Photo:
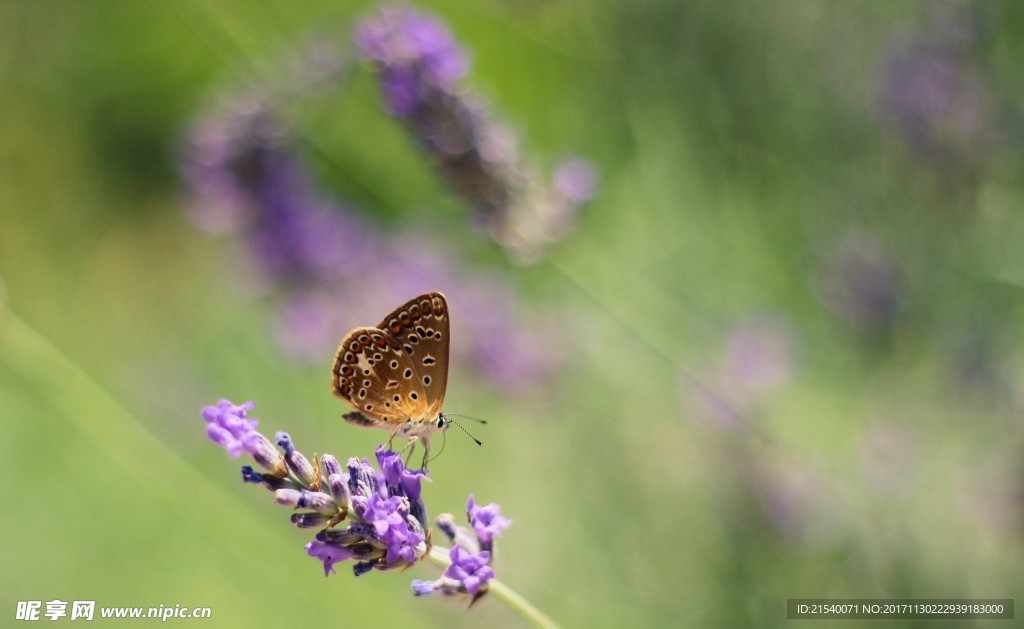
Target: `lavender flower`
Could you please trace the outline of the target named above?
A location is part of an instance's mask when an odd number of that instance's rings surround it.
[[[747,318],[734,325],[728,335],[723,367],[728,376],[745,389],[753,392],[770,391],[787,383],[792,377],[795,366],[795,343],[791,326],[781,318],[761,315]]]
[[[355,558],[354,573],[361,574],[373,569],[384,570],[411,565],[425,556],[429,550],[424,530],[426,509],[421,500],[419,484],[426,474],[405,469],[398,454],[378,447],[377,458],[387,463],[388,475],[397,480],[389,484],[385,475],[375,469],[365,460],[349,459],[348,474],[343,472],[336,458],[325,454],[319,462],[310,460],[297,450],[287,433],[278,431],[275,441],[284,451],[283,455],[274,449],[266,437],[255,431],[257,420],[247,418],[246,414],[255,406],[251,401],[239,406],[222,399],[217,405],[203,408],[203,416],[214,441],[230,452],[246,450],[264,467],[272,470],[272,474],[260,474],[247,465],[242,468],[243,482],[261,483],[274,493],[274,501],[281,505],[302,511],[292,514],[291,523],[301,529],[320,528],[316,538],[306,546],[307,553],[323,562],[326,575],[334,571],[333,564]],[[334,529],[346,519],[350,524],[346,529]],[[259,443],[259,448],[247,448],[246,443]],[[415,504],[421,521],[410,509]],[[273,455],[264,451],[269,447]]]
[[[489,566],[490,554],[487,550],[476,554],[472,554],[460,546],[452,546],[450,553],[451,564],[446,570],[443,576],[462,583],[470,595],[476,595],[487,582],[494,577],[494,570]]]
[[[584,158],[577,157],[565,160],[556,167],[553,177],[553,185],[557,192],[569,200],[579,203],[589,200],[595,195],[597,184],[597,174],[592,164]]]
[[[202,414],[207,424],[207,434],[212,441],[225,448],[232,458],[237,458],[243,450],[243,441],[254,432],[259,420],[247,418],[247,413],[255,406],[251,401],[240,406],[233,405],[227,399],[221,399],[216,406],[205,407]]]
[[[510,526],[512,522],[500,515],[500,507],[494,503],[481,507],[475,504],[474,495],[470,494],[467,509],[469,519],[472,527],[476,533],[482,548],[489,549],[492,543],[493,538],[500,534],[501,530]]]
[[[864,332],[884,333],[896,323],[904,291],[902,276],[894,261],[876,238],[867,234],[849,233],[830,247],[818,285],[819,299],[829,312],[858,330]]]
[[[744,319],[733,325],[728,334],[724,354],[720,362],[696,380],[684,371],[680,379],[681,389],[688,394],[683,397],[692,397],[701,411],[701,415],[717,428],[725,430],[749,429],[751,416],[765,397],[789,382],[796,367],[794,333],[787,321],[778,316],[755,315]]]
[[[275,437],[275,443],[286,451],[284,457],[290,471],[305,485],[318,485],[314,488],[318,489],[319,479],[319,473],[307,458],[295,449],[288,434],[284,432],[278,432]]]
[[[890,44],[879,77],[879,97],[883,116],[917,154],[947,172],[961,176],[970,172],[980,164],[998,141],[996,99],[991,80],[979,59],[984,35],[985,9],[971,8],[976,15],[964,15],[963,11],[935,4],[929,16],[930,24],[900,41]]]
[[[401,493],[407,496],[412,500],[419,501],[421,492],[421,480],[431,481],[427,476],[427,472],[423,470],[414,471],[407,468],[402,461],[400,453],[385,450],[383,446],[379,446],[375,453],[379,466],[382,471],[389,491],[393,493]]]
[[[453,545],[449,552],[450,564],[442,576],[433,582],[417,580],[412,583],[414,595],[421,596],[436,594],[447,597],[468,598],[473,601],[486,593],[489,581],[494,578],[493,563],[494,550],[493,542],[503,529],[511,525],[511,521],[500,515],[500,507],[494,503],[481,507],[476,505],[474,496],[470,494],[466,512],[472,528],[472,533],[463,527],[456,526],[451,514],[443,514],[436,519],[438,527],[449,539]]]
[[[225,399],[221,399],[216,406],[204,407],[202,414],[207,423],[207,434],[213,442],[226,449],[232,458],[237,458],[242,450],[251,455],[260,466],[270,471],[272,476],[284,477],[286,473],[285,459],[277,452],[266,438],[255,430],[259,420],[247,418],[247,412],[255,406],[251,401],[238,407]]]
[[[425,541],[425,536],[416,527],[415,520],[410,523],[409,500],[399,496],[393,496],[385,500],[379,495],[373,495],[366,503],[362,513],[363,518],[372,526],[377,537],[387,544],[387,563],[393,564],[400,559],[412,564],[415,560],[417,547]]]
[[[432,90],[452,91],[457,88],[458,82],[468,71],[468,60],[466,54],[456,43],[450,31],[439,21],[430,16],[407,7],[386,6],[379,9],[375,19],[364,20],[355,31],[353,37],[364,56],[380,64],[382,87],[387,98],[388,108],[393,115],[410,116],[429,97]]]
[[[515,260],[529,263],[539,258],[544,248],[568,233],[578,206],[593,195],[594,170],[585,160],[572,159],[556,169],[555,186],[541,186],[534,167],[521,156],[515,135],[496,120],[486,105],[471,95],[461,81],[468,69],[467,57],[445,25],[436,17],[409,7],[392,6],[380,8],[359,22],[353,37],[362,56],[375,64],[388,110],[403,122],[451,190],[470,207],[477,228],[503,246]]]
[[[335,572],[333,567],[334,563],[345,561],[354,557],[354,553],[351,549],[321,542],[316,540],[306,545],[307,554],[323,562],[326,577]]]
[[[341,331],[374,322],[408,296],[440,288],[460,297],[452,300],[453,316],[458,318],[460,333],[453,338],[452,359],[480,373],[499,389],[514,393],[543,381],[559,361],[566,335],[555,333],[552,321],[531,321],[503,276],[464,271],[449,253],[443,257],[432,252],[451,248],[416,231],[378,228],[349,205],[332,200],[320,190],[294,146],[280,103],[269,89],[254,89],[225,103],[196,122],[182,161],[182,171],[194,194],[193,219],[206,229],[237,233],[247,245],[263,291],[278,299],[273,335],[287,354],[298,361],[321,364],[326,350],[336,345]]]
[[[403,464],[400,454],[378,446],[375,453],[380,469],[375,469],[367,459],[349,458],[345,470],[330,453],[311,461],[297,449],[287,433],[277,432],[276,441],[285,453],[277,453],[281,473],[263,474],[248,466],[242,466],[242,478],[245,483],[261,484],[274,493],[275,503],[296,510],[289,519],[299,529],[319,529],[314,539],[304,546],[307,555],[321,562],[326,576],[336,572],[334,565],[351,560],[353,575],[359,576],[374,570],[383,571],[405,568],[431,555],[431,530],[426,527],[426,508],[423,503],[421,481],[429,479],[425,470],[412,471]],[[501,515],[498,504],[477,505],[471,493],[467,505],[467,516],[472,529],[456,526],[450,513],[437,518],[438,529],[453,542],[444,573],[435,581],[414,580],[411,585],[416,596],[435,594],[474,602],[486,594],[494,577],[494,539],[512,523]],[[238,406],[222,399],[217,405],[203,408],[203,415],[208,424],[239,433],[247,440],[256,436],[269,445],[269,440],[255,430],[256,420],[247,418],[245,414],[255,406],[251,401]],[[519,610],[550,623],[540,612],[523,601],[517,601]],[[431,558],[440,563],[442,548]]]
[[[776,460],[761,453],[749,452],[747,464],[742,467],[749,494],[756,498],[765,517],[780,537],[794,543],[818,546],[833,544],[847,532],[850,515],[846,506],[838,500],[828,485],[833,481],[828,474],[821,470],[814,470],[812,465],[798,466],[788,461]]]
[[[382,473],[370,467],[369,461],[351,458],[349,462],[347,479],[341,472],[329,474],[328,483],[335,501],[348,499],[347,505],[353,522],[346,530],[324,530],[317,534],[317,544],[306,547],[311,555],[322,559],[322,543],[350,550],[358,561],[353,568],[357,575],[374,568],[385,570],[414,563],[425,555],[428,549],[424,532],[424,521],[418,520],[411,512],[411,504],[419,503],[421,512],[426,514],[420,498],[410,499],[400,486],[388,486]],[[401,463],[397,453],[385,451],[382,446],[378,448],[379,457],[396,458]],[[330,568],[325,560],[325,571]],[[419,493],[418,482],[415,492]]]

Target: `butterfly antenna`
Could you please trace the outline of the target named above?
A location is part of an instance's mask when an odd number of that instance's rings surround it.
[[[457,426],[471,438],[479,446],[483,446],[483,443],[470,433],[460,424],[456,421],[450,418],[450,416],[446,414],[444,417],[445,421],[455,424]],[[458,415],[461,417],[463,415]],[[481,419],[477,421],[482,421]]]
[[[488,423],[486,420],[477,418],[472,416],[454,413],[447,413],[444,417],[453,417],[451,416],[460,417],[466,419],[470,419],[486,425]]]

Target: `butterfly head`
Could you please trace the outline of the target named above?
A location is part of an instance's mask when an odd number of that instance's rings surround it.
[[[460,424],[450,417],[440,413],[435,421],[437,429],[444,432],[451,424],[455,424],[457,426],[464,432],[478,445],[482,446],[484,444],[470,433]],[[463,415],[459,416],[470,418],[485,424],[486,421]]]
[[[445,432],[453,423],[457,426],[471,438],[476,444],[483,446],[482,442],[470,433],[459,423],[449,416],[439,412],[435,419],[429,420],[425,418],[417,422],[411,420],[407,422],[407,426],[400,431],[402,435],[408,438],[414,438],[425,439],[437,432]],[[487,423],[483,420],[476,420],[482,423]]]
[[[419,419],[408,418],[398,430],[398,434],[407,438],[428,438],[435,433],[444,431],[448,428],[452,421],[443,414],[439,413],[433,420],[428,417],[424,417]]]

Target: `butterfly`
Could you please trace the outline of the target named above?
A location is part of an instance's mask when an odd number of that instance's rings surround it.
[[[425,450],[423,466],[429,461],[429,438],[434,432],[446,430],[452,421],[440,413],[445,395],[448,375],[450,330],[448,306],[443,293],[431,292],[419,296],[402,305],[386,316],[376,328],[358,327],[348,333],[337,350],[331,374],[331,388],[333,393],[353,407],[354,411],[342,415],[346,422],[360,427],[392,430],[391,440],[398,435],[410,440],[411,445],[422,441]]]

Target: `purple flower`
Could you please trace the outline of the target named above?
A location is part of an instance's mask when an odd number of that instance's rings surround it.
[[[400,453],[386,450],[383,445],[379,445],[376,450],[376,457],[389,489],[393,495],[399,493],[406,496],[412,501],[420,501],[421,493],[421,480],[430,481],[425,470],[414,471],[407,468],[403,462]]]
[[[408,532],[404,517],[397,511],[402,504],[401,498],[397,496],[385,499],[379,495],[375,494],[365,501],[361,510],[363,519],[372,526],[377,536],[383,539],[389,535],[398,535],[403,536]]]
[[[490,553],[486,551],[474,554],[459,546],[452,546],[449,555],[452,563],[445,571],[444,576],[460,582],[470,594],[475,595],[488,581],[494,577],[494,571],[489,565]]]
[[[400,454],[379,446],[374,453],[383,472],[375,469],[367,459],[349,458],[347,474],[333,455],[325,454],[319,458],[307,459],[297,450],[288,433],[280,431],[275,434],[276,447],[262,434],[253,430],[256,420],[247,418],[245,414],[255,406],[251,402],[239,407],[223,399],[218,405],[204,408],[203,414],[209,425],[222,426],[223,434],[242,434],[242,449],[273,473],[259,473],[249,466],[242,467],[242,482],[262,485],[273,492],[275,502],[292,510],[288,518],[292,525],[303,530],[318,530],[314,540],[305,546],[308,555],[322,562],[326,576],[335,572],[335,563],[351,560],[353,574],[358,576],[374,570],[384,571],[408,567],[427,556],[426,508],[421,497],[421,480],[428,479],[426,470],[412,471],[404,466]],[[452,566],[434,583],[417,582],[413,587],[417,595],[436,594],[453,597],[482,596],[494,573],[489,564],[493,537],[511,523],[500,516],[498,505],[477,506],[471,495],[467,506],[474,531],[453,525],[450,514],[438,518],[438,528],[456,542],[456,549],[451,552]]]
[[[591,197],[595,188],[593,167],[583,160],[571,160],[558,168],[553,186],[544,186],[536,175],[538,169],[521,156],[516,135],[500,123],[484,103],[474,97],[461,81],[468,68],[466,57],[449,31],[436,17],[407,7],[383,7],[363,18],[353,36],[363,57],[374,62],[389,111],[404,123],[447,185],[469,206],[477,229],[502,245],[519,262],[536,262],[545,246],[563,237],[570,229],[579,205]]]
[[[681,371],[679,380],[682,399],[687,406],[692,400],[699,412],[697,417],[716,429],[728,431],[751,429],[751,421],[765,397],[788,383],[796,369],[796,344],[792,327],[786,318],[779,315],[758,314],[744,318],[732,326],[727,338],[723,357],[697,378],[685,370]]]
[[[981,61],[986,29],[984,25],[987,9],[976,7],[967,8],[976,15],[965,15],[963,9],[937,4],[931,7],[928,24],[901,41],[891,43],[880,71],[878,91],[882,115],[920,157],[960,177],[968,173],[988,156],[999,140],[997,100],[990,73]]]
[[[423,535],[410,529],[408,521],[401,511],[408,511],[408,503],[401,497],[395,496],[385,499],[376,494],[365,501],[362,511],[362,518],[373,527],[375,536],[387,544],[387,563],[395,563],[399,558],[410,563],[415,561],[417,545],[424,541]],[[359,505],[358,499],[353,500]]]
[[[282,296],[273,320],[273,337],[283,353],[293,360],[303,363],[314,363],[324,360],[324,346],[330,342],[346,324],[339,298],[332,298],[322,288],[308,290],[297,289],[290,293]]]
[[[370,561],[361,561],[353,564],[353,574],[357,577],[367,573],[373,570],[375,566],[377,566],[376,562]]]
[[[256,463],[270,472],[270,476],[281,479],[288,475],[288,468],[284,457],[265,436],[255,430],[259,420],[247,418],[247,412],[256,406],[252,401],[239,406],[225,399],[221,399],[216,406],[203,407],[202,414],[207,424],[207,435],[216,443],[226,449],[232,458],[236,458],[243,451],[251,455]],[[255,482],[253,474],[247,474],[243,467],[243,478],[250,482]],[[279,484],[264,477],[263,482],[269,487]]]
[[[430,595],[434,593],[435,589],[434,583],[432,582],[420,580],[413,580],[411,584],[416,597]]]
[[[255,471],[251,466],[243,466],[241,469],[243,482],[247,483],[260,484],[264,482],[264,475]]]
[[[217,405],[203,408],[203,415],[209,425],[220,428],[218,435],[240,435],[244,441],[238,448],[247,451],[262,465],[273,462],[273,474],[259,473],[249,466],[242,467],[242,482],[263,485],[274,492],[274,502],[293,510],[288,521],[298,529],[319,531],[305,547],[307,555],[321,561],[326,577],[335,572],[335,563],[352,560],[353,575],[358,576],[374,570],[384,571],[408,567],[426,556],[429,550],[425,528],[425,508],[421,499],[421,481],[428,476],[426,470],[414,471],[405,468],[400,454],[378,446],[374,454],[382,471],[375,470],[367,459],[349,458],[347,475],[336,458],[329,454],[309,460],[299,452],[286,431],[276,432],[275,440],[283,454],[263,435],[255,431],[256,420],[247,418],[245,414],[255,406],[252,402],[239,406],[222,399]],[[412,585],[415,596],[436,594],[448,597],[477,599],[485,594],[494,572],[490,564],[493,553],[493,539],[512,523],[501,516],[498,504],[478,506],[472,493],[468,498],[467,515],[473,531],[457,526],[449,513],[437,519],[438,529],[454,543],[449,552],[450,564],[441,577],[432,582],[414,581]]]
[[[383,473],[384,482],[390,495],[396,495],[405,496],[409,502],[409,513],[424,527],[429,520],[425,504],[421,498],[421,480],[430,480],[425,470],[415,471],[407,468],[402,461],[400,453],[385,450],[383,445],[379,445],[376,451],[378,464]]]
[[[414,595],[418,597],[423,596],[436,595],[453,598],[462,599],[469,598],[473,600],[484,595],[487,589],[478,589],[477,594],[471,594],[464,583],[456,579],[443,576],[434,581],[413,580],[411,584]]]
[[[308,485],[316,478],[316,472],[312,463],[300,452],[296,450],[289,436],[286,432],[280,431],[275,435],[275,440],[277,445],[284,449],[285,453],[284,457],[289,469],[303,484]]]
[[[532,322],[501,275],[462,271],[451,257],[431,253],[451,247],[413,230],[381,230],[346,204],[334,201],[317,189],[315,181],[290,141],[284,124],[266,100],[241,98],[202,119],[181,165],[202,212],[218,213],[218,207],[233,217],[230,221],[211,219],[243,237],[264,289],[279,296],[272,334],[288,357],[320,365],[326,348],[336,345],[340,331],[376,321],[410,296],[442,287],[461,296],[453,304],[463,332],[453,338],[452,359],[481,372],[500,390],[516,391],[543,381],[557,363],[562,344],[552,343],[554,325],[544,319]]]
[[[563,361],[563,349],[574,342],[571,331],[564,330],[564,325],[547,318],[530,319],[519,305],[513,291],[496,276],[481,274],[463,282],[463,290],[458,300],[451,300],[452,316],[462,323],[461,334],[452,348],[453,359],[470,364],[493,382],[500,382],[504,390],[522,392],[537,384],[539,374],[552,374]]]
[[[899,268],[878,239],[868,234],[853,232],[842,237],[838,243],[830,243],[828,255],[818,281],[819,299],[828,311],[860,331],[882,333],[896,323],[905,289],[902,275]]]
[[[467,507],[468,515],[471,524],[482,546],[489,547],[494,537],[498,536],[501,530],[510,526],[512,522],[500,515],[500,506],[493,502],[485,507],[476,506],[473,494],[470,494]]]
[[[293,508],[311,509],[316,512],[326,515],[332,515],[338,512],[339,506],[330,495],[317,491],[311,491],[304,489],[283,488],[275,491],[275,501],[279,504]]]
[[[402,536],[397,536],[391,539],[388,543],[387,560],[389,564],[395,564],[400,559],[411,564],[416,561],[418,557],[426,553],[425,535],[418,531],[414,531],[411,527],[414,521],[410,523],[407,518],[408,533]]]
[[[342,331],[371,323],[413,295],[439,288],[460,298],[451,300],[460,332],[453,337],[452,366],[473,369],[499,390],[514,395],[546,381],[569,349],[567,340],[551,317],[532,317],[504,276],[473,271],[450,254],[452,244],[418,229],[390,226],[384,230],[374,220],[375,208],[364,211],[323,191],[304,157],[291,129],[291,105],[309,84],[336,76],[344,61],[319,42],[298,63],[317,76],[307,79],[280,78],[224,96],[215,107],[196,119],[184,144],[178,169],[193,194],[188,216],[205,231],[238,236],[255,270],[256,289],[273,298],[272,336],[288,357],[310,364],[321,364]],[[552,186],[543,186],[519,152],[515,135],[493,121],[486,107],[467,97],[461,83],[469,64],[447,27],[435,17],[409,8],[386,8],[364,19],[354,35],[361,52],[377,66],[387,93],[393,84],[399,109],[414,101],[428,106],[403,119],[421,131],[415,134],[452,186],[480,216],[496,216],[479,222],[482,230],[525,259],[536,255],[544,244],[568,232],[577,205],[593,186],[593,173],[578,159],[559,167]],[[237,454],[239,439],[211,429],[211,438]]]
[[[757,316],[742,320],[730,331],[724,358],[724,371],[730,379],[749,392],[766,392],[775,389],[789,381],[795,368],[794,345],[793,333],[788,323],[779,317]]]
[[[207,424],[207,435],[216,444],[226,449],[231,458],[237,458],[244,449],[244,442],[254,433],[259,421],[255,418],[247,418],[247,412],[256,406],[252,401],[239,405],[235,405],[225,399],[221,399],[216,406],[205,406],[201,412]]]
[[[262,467],[270,471],[274,476],[283,477],[287,474],[287,466],[283,456],[263,434],[256,432],[251,432],[242,439],[242,448]]]
[[[382,75],[382,85],[391,114],[398,116],[409,116],[424,103],[430,89],[452,90],[469,69],[466,54],[459,48],[447,27],[431,15],[406,7],[381,7],[374,15],[363,20],[356,28],[353,37],[362,55],[378,64]]]
[[[353,508],[351,514],[357,521],[339,536],[335,531],[323,532],[317,539],[354,549],[364,548],[368,551],[357,555],[364,562],[354,565],[354,572],[359,573],[367,569],[366,561],[381,560],[375,564],[369,564],[370,568],[386,569],[415,562],[427,552],[423,528],[400,484],[389,484],[384,475],[373,468],[367,460],[351,458],[348,463],[348,476],[335,472],[330,475],[327,482],[334,503],[350,503]],[[394,468],[394,460],[401,464],[398,453],[385,451],[382,446],[377,448],[377,458],[401,477],[403,472]],[[324,466],[333,469],[338,465],[334,458],[324,456]],[[305,506],[320,511],[324,510],[320,503],[309,500]],[[297,503],[305,493],[295,497],[288,493],[284,498]],[[326,494],[316,494],[320,502],[327,503]]]
[[[421,596],[436,594],[447,597],[477,600],[487,591],[487,582],[495,576],[490,564],[493,557],[493,542],[501,530],[511,525],[511,521],[500,516],[500,507],[493,503],[484,507],[476,505],[473,494],[468,499],[467,516],[472,526],[471,530],[455,524],[451,514],[443,514],[436,519],[437,529],[447,537],[452,544],[449,554],[451,564],[440,578],[432,582],[416,581],[412,584],[414,595]]]
[[[759,454],[753,454],[743,471],[749,488],[757,499],[765,517],[779,536],[792,542],[811,545],[827,543],[842,535],[849,521],[848,505],[843,505],[827,487],[831,480],[827,474],[810,466],[803,468],[786,461],[774,460]]]
[[[305,546],[308,555],[322,561],[324,565],[325,577],[334,572],[333,564],[350,559],[353,555],[352,551],[346,548],[314,540]]]
[[[349,487],[352,497],[361,499],[363,506],[368,498],[384,490],[383,486],[383,477],[370,464],[368,460],[364,458],[360,460],[353,457],[348,460],[349,482]]]
[[[556,167],[553,177],[553,186],[558,192],[569,200],[579,203],[589,200],[595,195],[597,183],[597,175],[591,161],[581,158],[573,158],[563,162]]]

